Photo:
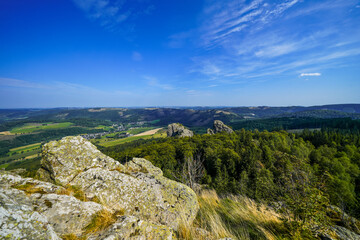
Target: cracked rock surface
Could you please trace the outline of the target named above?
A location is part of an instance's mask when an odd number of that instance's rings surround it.
[[[191,223],[194,219],[199,208],[196,194],[187,186],[164,177],[161,170],[145,159],[137,158],[123,165],[98,151],[95,146],[81,137],[66,137],[58,141],[53,141],[44,145],[43,150],[42,168],[38,172],[37,176],[40,180],[29,178],[25,178],[10,172],[0,171],[0,239],[60,239],[66,235],[71,234],[89,239],[174,239],[173,231],[177,229],[181,221],[185,220]],[[92,224],[99,214],[106,210],[110,213],[118,213],[112,223],[104,229],[89,233],[85,230]],[[80,199],[78,193],[82,194]]]

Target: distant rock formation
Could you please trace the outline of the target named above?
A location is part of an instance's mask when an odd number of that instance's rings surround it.
[[[213,126],[214,129],[212,129],[208,128],[206,133],[211,135],[216,133],[223,132],[232,133],[233,131],[229,126],[225,125],[222,121],[218,120],[215,120]]]
[[[167,135],[169,137],[192,137],[194,135],[192,131],[188,129],[185,128],[182,124],[178,123],[168,124]]]
[[[53,141],[44,145],[43,150],[42,168],[38,172],[38,177],[46,181],[41,181],[30,178],[23,178],[15,174],[3,171],[0,172],[0,217],[2,224],[0,231],[0,239],[10,235],[14,239],[61,239],[64,235],[73,234],[79,237],[85,234],[87,239],[173,239],[173,230],[177,230],[182,219],[191,223],[196,216],[199,206],[196,195],[193,190],[182,184],[163,177],[162,171],[145,159],[136,158],[124,165],[103,154],[93,145],[81,137],[66,137],[59,141]],[[90,233],[85,230],[101,212],[105,210],[117,215],[114,223],[104,229]],[[73,193],[68,189],[76,189],[82,194],[82,198]]]
[[[207,130],[207,134],[211,135],[215,134],[213,130],[209,128]]]

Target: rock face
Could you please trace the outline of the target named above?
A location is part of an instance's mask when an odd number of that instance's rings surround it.
[[[53,141],[44,145],[43,150],[42,168],[37,172],[41,181],[30,178],[23,178],[15,174],[4,171],[0,172],[0,220],[3,224],[0,230],[0,238],[21,239],[59,239],[68,233],[83,237],[86,232],[86,238],[91,239],[161,239],[173,239],[173,230],[177,230],[181,221],[193,222],[199,208],[196,195],[189,187],[164,177],[162,171],[145,159],[136,158],[124,165],[98,151],[95,146],[81,137],[66,137],[58,141]],[[89,234],[85,230],[98,214],[105,210],[111,213],[122,213],[115,222],[105,229]],[[76,192],[70,192],[77,188]],[[82,197],[77,196],[80,192]]]
[[[207,130],[207,134],[211,135],[215,134],[213,130],[209,128]]]
[[[221,132],[232,133],[233,131],[229,126],[225,125],[222,121],[218,120],[215,120],[213,126],[214,129],[207,129],[207,134],[211,134],[210,135]]]
[[[192,131],[188,129],[187,129],[182,125],[178,123],[168,124],[167,135],[169,137],[192,137],[194,135]]]
[[[41,164],[41,170],[39,173],[42,179],[50,180],[50,179],[64,186],[70,183],[79,174],[89,169],[100,168],[104,170],[119,169],[124,167],[118,162],[100,152],[93,144],[81,137],[66,137],[58,141],[52,141],[44,145],[42,150],[43,158]]]
[[[0,172],[0,220],[3,224],[0,230],[0,239],[61,239],[60,236],[74,232],[81,232],[84,227],[90,224],[96,213],[103,209],[102,205],[92,202],[84,202],[72,196],[59,194],[62,192],[66,192],[64,188],[53,184],[36,180],[29,178],[22,178],[17,175],[12,175],[5,172]]]

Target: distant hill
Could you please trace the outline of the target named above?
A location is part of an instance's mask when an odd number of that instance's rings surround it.
[[[145,121],[149,122],[155,121],[160,125],[164,125],[175,122],[180,122],[191,127],[202,126],[210,126],[214,120],[218,119],[228,123],[229,122],[244,119],[256,119],[280,117],[301,117],[324,118],[340,118],[349,117],[353,119],[360,119],[360,104],[338,104],[336,105],[329,105],[305,107],[300,106],[276,107],[261,106],[257,107],[185,107],[167,108],[163,107],[145,108],[65,108],[43,109],[0,109],[0,123],[8,121],[25,119],[29,121],[48,121],[78,119],[87,119],[108,120],[112,122],[121,122],[123,123]]]
[[[270,107],[266,106],[252,107],[230,107],[225,109],[229,111],[237,114],[246,118],[258,118],[281,117],[308,117],[325,118],[329,118],[350,117],[355,119],[360,118],[360,104],[337,104],[333,105],[314,106],[306,107],[299,106],[279,107]]]

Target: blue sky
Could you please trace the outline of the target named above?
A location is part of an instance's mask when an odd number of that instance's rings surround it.
[[[287,0],[279,1],[257,0],[201,1],[127,0],[12,0],[0,2],[0,108],[46,107],[147,106],[248,106],[266,105],[270,106],[311,105],[342,103],[360,103],[360,0]]]

